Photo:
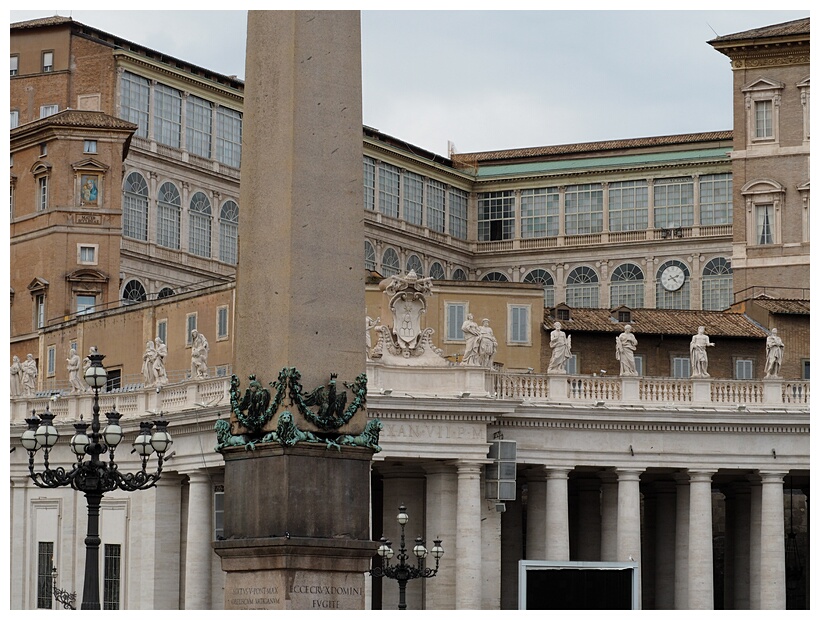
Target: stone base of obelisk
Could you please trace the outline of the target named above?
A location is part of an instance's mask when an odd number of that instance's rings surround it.
[[[371,449],[344,446],[341,451],[321,445],[304,444],[288,447],[273,443],[257,445],[255,450],[246,450],[242,447],[224,449],[225,471],[224,498],[224,539],[212,543],[226,573],[225,609],[275,609],[280,610],[365,609],[365,574],[370,568],[378,543],[371,541],[369,523]]]

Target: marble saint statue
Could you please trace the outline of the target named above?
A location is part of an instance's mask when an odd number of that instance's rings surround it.
[[[10,397],[16,397],[22,395],[22,367],[18,356],[13,356],[12,364],[10,368]]]
[[[26,359],[21,365],[22,371],[22,396],[33,396],[36,390],[38,371],[37,364],[32,354],[27,354]]]
[[[705,333],[705,327],[701,325],[698,329],[698,333],[693,336],[690,345],[690,352],[691,374],[691,378],[706,378],[710,376],[708,373],[708,362],[707,347],[715,345],[709,341],[709,337]]]
[[[552,350],[551,357],[547,371],[548,374],[567,374],[567,364],[572,355],[571,352],[571,336],[566,334],[563,330],[560,322],[555,322],[550,337],[550,347]]]
[[[634,354],[637,346],[637,340],[635,336],[632,332],[632,326],[628,324],[624,326],[624,331],[616,337],[616,358],[620,363],[620,376],[638,376]]]
[[[782,340],[777,334],[777,328],[772,328],[770,335],[767,337],[766,346],[765,378],[779,378],[780,369],[782,364],[784,349],[784,344]]]
[[[209,347],[208,342],[204,335],[196,330],[192,330],[191,371],[192,378],[204,378],[209,376],[207,362],[208,361]]]
[[[492,329],[489,325],[489,319],[483,318],[482,324],[479,328],[479,333],[476,339],[476,347],[478,365],[489,368],[493,367],[493,359],[498,347],[498,343],[495,337]]]
[[[88,387],[81,374],[81,368],[82,362],[77,352],[74,348],[71,348],[67,360],[67,370],[72,394],[81,393],[86,391]]]
[[[465,338],[465,349],[461,363],[463,365],[476,366],[480,365],[479,361],[477,341],[480,334],[480,329],[472,314],[468,314],[461,327],[463,333]]]

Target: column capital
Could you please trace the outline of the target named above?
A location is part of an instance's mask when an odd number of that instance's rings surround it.
[[[782,484],[784,479],[788,472],[786,471],[759,471],[759,475],[762,483],[764,484],[769,483],[775,483]]]
[[[618,481],[639,481],[641,475],[644,471],[643,469],[627,468],[616,468],[615,471]]]
[[[457,460],[455,463],[456,465],[458,475],[480,474],[482,466],[485,464],[481,462]]]
[[[706,469],[689,469],[688,474],[690,482],[712,482],[712,477],[716,472],[716,470]]]
[[[571,469],[567,468],[545,468],[546,479],[561,479],[566,480]]]

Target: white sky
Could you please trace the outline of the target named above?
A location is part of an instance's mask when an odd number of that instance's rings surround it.
[[[809,16],[809,11],[657,10],[587,11],[462,10],[362,11],[363,124],[445,156],[449,140],[459,152],[489,150],[732,129],[731,72],[728,58],[705,43],[714,37]],[[11,22],[59,14],[161,52],[226,75],[244,76],[246,11],[156,10],[133,11],[45,10],[10,11]]]

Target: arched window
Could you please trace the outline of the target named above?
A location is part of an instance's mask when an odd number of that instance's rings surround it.
[[[159,246],[175,249],[180,249],[180,230],[181,196],[175,185],[170,182],[166,182],[161,185],[158,194],[157,227],[157,242]]]
[[[196,192],[191,199],[189,207],[189,251],[193,254],[208,258],[211,256],[211,205],[209,200],[203,192]]]
[[[644,307],[644,273],[637,265],[630,263],[624,263],[615,268],[612,272],[610,290],[610,307],[615,308],[622,305],[628,306],[630,308],[640,308]]]
[[[730,263],[726,258],[719,257],[711,260],[704,265],[702,280],[702,309],[718,311],[724,310],[732,304],[733,280],[733,271]]]
[[[466,272],[460,268],[456,268],[452,274],[452,280],[457,281],[466,281],[467,277]]]
[[[554,280],[551,274],[547,271],[543,269],[538,268],[532,270],[526,274],[523,281],[526,283],[540,284],[544,290],[544,307],[554,307]]]
[[[500,272],[494,271],[486,274],[482,277],[482,281],[505,282],[509,281],[508,277]]]
[[[423,268],[420,258],[416,254],[412,254],[407,258],[406,270],[408,273],[412,270],[420,277],[424,277]]]
[[[126,179],[124,190],[122,224],[124,237],[147,241],[148,207],[148,186],[142,175],[136,172],[131,172]]]
[[[159,292],[157,296],[157,299],[163,299],[170,296],[174,295],[174,290],[168,287],[163,287]]]
[[[239,211],[237,203],[232,200],[228,200],[222,206],[220,212],[220,226],[219,243],[220,261],[232,264],[237,264],[237,251],[238,225]]]
[[[398,275],[400,271],[400,264],[398,255],[394,249],[387,247],[382,256],[381,267],[383,276],[388,277],[392,275]]]
[[[591,268],[586,266],[580,266],[571,271],[567,277],[566,298],[566,304],[571,307],[592,308],[597,308],[599,304],[599,281],[597,273]]]
[[[663,309],[690,309],[690,271],[685,263],[677,260],[671,260],[662,264],[659,268],[656,275],[656,308]]]
[[[125,304],[135,303],[145,301],[147,297],[145,287],[137,280],[134,279],[127,281],[123,288],[122,299]]]
[[[442,265],[438,262],[433,262],[430,269],[430,276],[435,280],[442,280],[446,278],[444,269]]]
[[[364,245],[365,265],[365,269],[372,271],[376,271],[376,255],[375,250],[373,246],[369,241],[365,240]]]

